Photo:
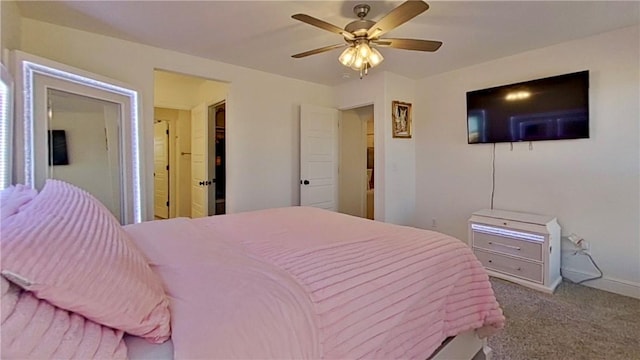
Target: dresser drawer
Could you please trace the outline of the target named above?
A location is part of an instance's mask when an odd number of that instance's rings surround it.
[[[474,248],[479,248],[526,258],[538,261],[542,261],[543,259],[542,248],[543,250],[543,244],[524,240],[519,240],[478,232],[473,232],[473,244]]]
[[[542,264],[534,263],[527,261],[502,255],[490,253],[480,250],[474,248],[474,253],[481,263],[488,269],[504,273],[510,275],[541,283],[543,282],[543,268]]]

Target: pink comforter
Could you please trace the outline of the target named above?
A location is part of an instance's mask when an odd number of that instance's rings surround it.
[[[504,317],[495,299],[485,271],[465,243],[440,233],[376,222],[313,208],[293,207],[250,212],[194,220],[182,219],[144,223],[126,227],[164,280],[172,302],[172,338],[177,358],[426,358],[449,336],[474,328],[499,329],[504,325]]]

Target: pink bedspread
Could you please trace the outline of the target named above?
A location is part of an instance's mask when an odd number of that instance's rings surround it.
[[[468,247],[460,241],[440,233],[381,223],[313,208],[293,207],[251,212],[193,220],[181,219],[145,223],[126,227],[165,281],[172,303],[173,340],[176,358],[426,358],[449,336],[474,328],[499,329],[504,325],[504,317],[494,297],[487,275]]]

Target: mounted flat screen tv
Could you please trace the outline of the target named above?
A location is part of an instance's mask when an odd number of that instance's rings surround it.
[[[483,143],[513,142],[589,138],[589,71],[573,73],[468,92],[466,93],[468,144]]]
[[[67,148],[66,134],[65,130],[49,130],[49,165],[69,165],[69,162]]]

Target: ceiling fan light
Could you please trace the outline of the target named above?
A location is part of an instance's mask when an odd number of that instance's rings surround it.
[[[374,67],[381,63],[384,59],[384,58],[380,52],[376,49],[375,48],[371,48],[371,52],[368,59],[369,65],[372,67]]]
[[[385,15],[377,22],[365,18],[370,9],[369,5],[363,4],[355,5],[353,9],[359,19],[351,22],[342,28],[305,14],[294,14],[292,18],[333,33],[342,35],[346,43],[327,46],[293,55],[292,58],[300,58],[329,51],[340,47],[347,46],[338,58],[340,64],[360,72],[360,78],[366,75],[369,69],[378,65],[384,61],[384,56],[374,47],[392,47],[400,49],[432,52],[438,50],[443,42],[439,41],[412,39],[391,39],[379,38],[383,35],[417,16],[428,9],[429,5],[422,1],[416,1],[408,0]]]
[[[340,63],[344,65],[345,66],[350,67],[353,63],[356,57],[357,52],[355,48],[353,47],[349,47],[343,51],[339,58]]]
[[[358,54],[363,58],[365,59],[368,58],[371,52],[371,49],[367,43],[362,43],[357,46],[357,48]]]
[[[363,67],[366,61],[366,59],[358,54],[357,54],[351,66],[352,69],[357,70],[361,70]]]

